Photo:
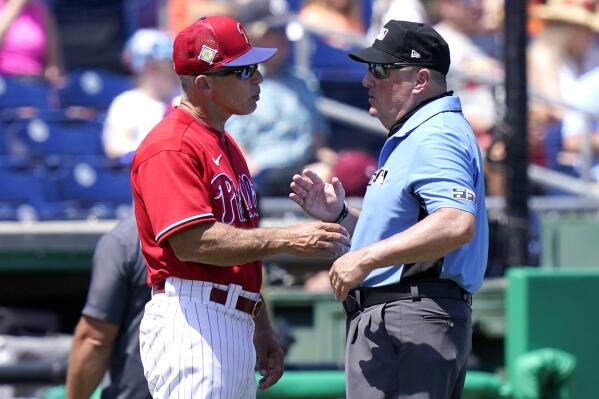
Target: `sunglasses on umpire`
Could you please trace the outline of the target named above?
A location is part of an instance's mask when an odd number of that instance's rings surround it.
[[[245,80],[249,79],[254,75],[258,68],[258,64],[252,64],[230,69],[226,69],[215,71],[211,71],[203,73],[203,75],[220,76],[237,75],[238,79]]]
[[[411,66],[404,64],[400,63],[382,64],[372,63],[368,63],[368,71],[372,74],[375,79],[384,79],[388,77],[387,69],[400,69],[404,67]]]

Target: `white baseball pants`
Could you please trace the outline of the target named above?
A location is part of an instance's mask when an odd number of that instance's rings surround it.
[[[227,399],[252,399],[256,397],[256,386],[255,371],[256,355],[253,343],[254,323],[250,315],[234,308],[239,295],[257,301],[260,295],[242,290],[240,285],[224,286],[207,282],[186,280],[169,277],[165,284],[165,294],[154,294],[146,306],[140,329],[140,348],[143,367],[150,391],[154,399],[192,398]],[[210,301],[210,291],[213,286],[228,291],[227,303],[223,305]]]

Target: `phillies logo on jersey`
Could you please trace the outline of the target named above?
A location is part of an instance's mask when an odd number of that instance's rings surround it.
[[[258,217],[257,202],[257,195],[253,183],[249,177],[244,174],[240,175],[240,187],[236,187],[234,181],[225,173],[220,173],[212,179],[211,184],[213,191],[213,209],[215,217],[225,224],[235,224],[236,220],[242,223],[248,222],[248,218],[253,219]]]
[[[250,177],[245,174],[242,174],[239,179],[241,196],[246,206],[247,211],[250,218],[254,218],[258,217],[258,212],[257,195],[252,181]]]

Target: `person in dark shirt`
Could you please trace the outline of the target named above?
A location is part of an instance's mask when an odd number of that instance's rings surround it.
[[[102,237],[98,243],[94,254],[92,277],[87,299],[82,315],[76,328],[71,351],[67,376],[67,399],[89,398],[108,369],[109,378],[102,391],[102,399],[132,399],[151,398],[143,372],[139,349],[139,327],[145,305],[150,298],[150,291],[146,283],[147,275],[145,263],[141,254],[139,239],[134,217],[130,216]]]

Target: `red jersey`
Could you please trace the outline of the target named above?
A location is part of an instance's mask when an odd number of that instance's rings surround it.
[[[258,225],[257,195],[245,161],[239,148],[228,134],[201,125],[192,115],[180,108],[176,108],[151,131],[136,151],[131,170],[131,179],[136,219],[144,256],[148,267],[148,285],[154,285],[170,276],[184,279],[209,281],[220,284],[238,284],[248,291],[259,292],[261,285],[261,262],[257,261],[228,267],[181,261],[177,258],[167,239],[173,233],[198,223],[220,222],[242,228],[252,228]]]

